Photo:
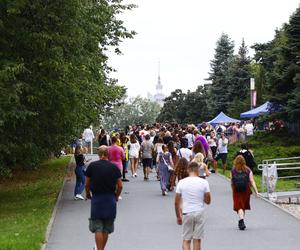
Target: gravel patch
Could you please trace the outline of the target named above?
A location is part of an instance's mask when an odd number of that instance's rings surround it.
[[[278,199],[276,202],[276,204],[285,210],[291,213],[295,216],[300,219],[300,205],[299,200],[296,199],[298,198],[291,198],[291,203],[289,203],[289,199],[287,198]]]

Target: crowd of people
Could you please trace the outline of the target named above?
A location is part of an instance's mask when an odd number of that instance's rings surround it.
[[[160,189],[163,196],[176,189],[176,200],[175,205],[178,224],[183,224],[183,241],[184,249],[189,249],[192,239],[197,250],[203,236],[204,219],[203,217],[204,203],[210,204],[210,193],[207,178],[218,171],[217,162],[222,160],[222,169],[224,173],[227,166],[228,145],[237,141],[244,141],[246,136],[253,136],[253,125],[249,121],[243,126],[243,133],[240,126],[235,124],[229,124],[226,128],[222,123],[215,128],[208,124],[204,123],[197,127],[193,125],[184,126],[176,124],[132,125],[123,130],[114,131],[109,134],[104,129],[100,129],[96,136],[101,153],[99,162],[91,163],[86,173],[84,166],[85,162],[84,153],[80,144],[75,146],[76,173],[75,199],[80,200],[84,199],[81,194],[86,184],[88,193],[87,198],[92,198],[91,193],[96,192],[90,186],[94,186],[92,170],[95,164],[107,165],[106,160],[115,166],[120,174],[103,172],[104,175],[113,176],[114,184],[119,183],[118,199],[122,199],[120,195],[122,186],[118,181],[127,182],[131,180],[125,176],[129,172],[132,179],[137,178],[139,164],[142,168],[144,181],[148,181],[151,173],[155,173],[155,178],[160,182]],[[232,177],[233,207],[239,217],[238,227],[241,231],[246,228],[244,221],[245,210],[250,209],[251,186],[257,191],[252,172],[255,165],[253,154],[244,142],[241,149],[236,156],[231,173]],[[107,197],[97,194],[92,199],[92,212],[97,215],[96,208],[102,207],[101,201],[107,201]],[[99,222],[91,221],[92,232],[96,232]],[[109,225],[109,233],[113,232],[111,219]],[[93,139],[94,135],[85,130],[89,137]],[[115,195],[114,188],[110,188],[110,192]],[[89,182],[85,184],[84,174]],[[203,194],[197,197],[196,193]],[[104,228],[101,222],[99,227]],[[90,142],[86,147],[90,147]]]

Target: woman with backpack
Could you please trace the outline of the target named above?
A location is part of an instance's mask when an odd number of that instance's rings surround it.
[[[231,173],[231,185],[233,193],[233,210],[237,212],[239,219],[238,226],[240,230],[244,230],[246,227],[244,221],[245,214],[245,210],[250,210],[250,195],[252,194],[251,187],[253,188],[257,197],[258,193],[257,188],[254,179],[253,174],[250,168],[246,166],[246,161],[242,155],[238,155],[235,159],[233,163],[233,167]]]

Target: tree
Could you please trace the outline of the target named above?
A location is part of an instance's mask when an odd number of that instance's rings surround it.
[[[265,44],[257,44],[253,46],[256,50],[255,59],[259,60],[266,72],[266,91],[270,101],[282,106],[281,118],[289,116],[289,118],[295,120],[297,116],[296,117],[293,108],[297,109],[299,99],[297,91],[298,91],[300,66],[299,60],[300,56],[300,13],[300,8],[297,8],[296,12],[291,17],[289,23],[284,25],[281,29],[277,30],[273,40]]]
[[[209,73],[209,78],[206,80],[210,80],[212,82],[210,92],[211,94],[210,99],[210,103],[209,107],[211,115],[215,115],[221,111],[226,112],[229,103],[228,94],[228,88],[230,84],[229,71],[230,65],[233,59],[234,47],[234,42],[230,39],[228,35],[223,33],[217,42],[217,46],[215,52],[214,58],[211,62],[211,70]]]
[[[185,98],[186,93],[183,93],[181,89],[177,89],[171,93],[170,96],[166,97],[164,101],[164,105],[161,110],[157,118],[158,123],[159,122],[173,122],[182,123],[184,120],[186,116],[185,112],[182,108]]]
[[[2,0],[0,4],[0,48],[0,146],[0,166],[5,166],[17,163],[26,166],[34,166],[54,152],[58,152],[74,135],[78,135],[82,128],[98,120],[99,114],[104,111],[105,107],[115,103],[125,92],[124,88],[116,85],[116,81],[107,77],[111,69],[107,63],[106,51],[112,47],[119,53],[118,46],[122,39],[130,38],[135,34],[125,28],[122,21],[117,18],[117,14],[134,6],[128,5],[123,5],[121,0],[115,1],[90,1],[68,0],[56,1]]]
[[[241,112],[245,111],[250,105],[249,97],[250,95],[250,88],[251,68],[250,63],[251,61],[248,55],[248,49],[245,43],[244,39],[243,39],[237,55],[235,55],[230,63],[229,67],[228,80],[228,103],[229,101],[228,110],[228,114],[234,117],[239,117]]]
[[[122,104],[116,105],[107,113],[101,118],[101,123],[106,129],[110,130],[118,128],[123,129],[127,126],[133,124],[154,124],[159,113],[161,108],[159,104],[148,99],[138,96],[129,99]]]

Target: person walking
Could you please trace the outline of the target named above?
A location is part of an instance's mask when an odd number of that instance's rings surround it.
[[[205,219],[204,210],[205,210],[204,203],[210,204],[211,200],[210,189],[207,180],[199,178],[199,165],[195,162],[191,162],[188,167],[189,177],[186,178],[179,181],[176,189],[175,204],[175,209],[177,220],[177,225],[183,225],[183,250],[191,250],[191,241],[193,241],[193,250],[201,250],[201,241],[203,240]]]
[[[191,161],[193,157],[192,156],[192,150],[191,150],[187,148],[188,146],[188,140],[186,138],[182,138],[181,141],[181,147],[178,151],[177,154],[179,158],[183,158],[183,157],[187,159],[189,161]]]
[[[160,183],[162,194],[164,197],[167,193],[167,191],[166,191],[169,184],[169,168],[173,168],[174,170],[174,165],[172,160],[172,156],[170,152],[168,152],[168,147],[165,145],[163,145],[162,148],[163,152],[159,153],[159,154],[157,157],[157,164],[159,168],[160,182]]]
[[[152,159],[154,147],[151,141],[150,140],[150,135],[148,134],[146,134],[145,139],[142,143],[141,146],[141,154],[142,162],[143,166],[144,180],[149,180],[149,175],[150,169],[152,165]]]
[[[188,172],[188,166],[189,162],[185,159],[187,158],[180,158],[175,166],[175,175],[177,179],[178,183],[181,179],[183,179],[189,176]]]
[[[123,166],[122,173],[122,181],[125,182],[130,182],[128,181],[130,180],[126,179],[126,175],[128,167],[129,158],[128,149],[127,142],[128,144],[128,139],[125,133],[123,132],[121,132],[120,135],[120,140],[121,146],[123,149],[125,154],[125,158],[122,162]]]
[[[136,137],[135,134],[131,134],[130,136],[130,140],[128,142],[129,157],[130,161],[130,165],[131,169],[132,177],[137,177],[137,169],[139,156],[140,146],[139,142],[138,142]]]
[[[228,144],[228,140],[225,136],[225,133],[223,132],[221,133],[221,137],[218,141],[218,146],[217,151],[218,153],[214,159],[213,164],[214,171],[217,172],[217,164],[218,160],[222,160],[223,173],[224,175],[227,165]]]
[[[210,173],[208,169],[208,167],[204,162],[204,155],[201,153],[197,153],[192,161],[192,162],[196,162],[199,166],[199,177],[204,178],[204,179],[210,175]]]
[[[122,173],[123,167],[123,160],[125,160],[125,153],[122,147],[117,145],[118,141],[118,138],[115,136],[114,135],[111,139],[112,145],[108,147],[108,159],[118,167],[121,173]]]
[[[108,235],[114,232],[114,223],[116,216],[117,205],[116,204],[123,188],[121,178],[121,173],[116,165],[108,161],[108,147],[103,145],[99,147],[98,152],[100,160],[91,163],[87,169],[86,174],[86,183],[85,187],[87,199],[91,199],[91,209],[89,223],[89,228],[91,232],[95,234],[95,238],[97,250],[104,250],[108,239]]]
[[[174,143],[171,139],[171,141],[169,141],[167,145],[168,149],[168,150],[171,154],[172,159],[174,167],[177,163],[178,159],[177,152],[177,150],[174,145]],[[176,177],[174,171],[176,169],[169,169],[169,173],[170,177],[168,190],[173,192],[176,181]]]
[[[256,185],[251,169],[246,166],[246,161],[242,155],[238,155],[235,159],[233,163],[233,167],[231,173],[231,184],[233,195],[233,210],[237,212],[239,219],[238,224],[239,230],[245,230],[246,226],[244,222],[245,215],[245,211],[250,209],[250,197],[252,193],[251,188],[252,186],[257,197],[258,193]]]
[[[91,149],[93,140],[95,138],[92,128],[92,126],[91,126],[87,128],[86,128],[83,133],[82,137],[83,137],[85,143],[86,151],[85,153],[91,153],[92,155],[92,147]]]
[[[84,172],[85,166],[85,158],[83,154],[82,155],[82,150],[80,146],[76,146],[74,156],[76,164],[75,170],[76,180],[74,192],[74,199],[77,200],[84,200],[84,197],[81,195],[84,189],[85,183],[85,176]]]
[[[244,158],[246,162],[246,166],[250,168],[253,173],[254,168],[257,166],[257,165],[254,159],[253,153],[249,150],[249,145],[245,143],[242,143],[241,145],[241,149],[238,153],[237,151],[236,157],[238,155],[242,155]]]

